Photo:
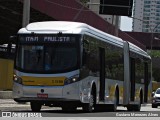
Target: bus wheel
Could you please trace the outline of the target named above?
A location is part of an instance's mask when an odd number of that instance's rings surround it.
[[[141,103],[140,103],[136,105],[135,104],[134,109],[136,111],[140,111],[141,107]]]
[[[143,102],[142,95],[142,91],[140,94],[140,100],[138,104],[134,105],[134,110],[136,111],[140,111],[141,107],[141,103]]]
[[[118,94],[117,90],[116,90],[114,98],[114,102],[113,105],[112,105],[106,110],[110,110],[113,111],[113,112],[117,110],[118,102]]]
[[[136,104],[138,105],[131,105],[127,106],[127,110],[130,111],[140,111],[141,107],[141,104]]]
[[[96,97],[94,91],[93,93],[93,89],[92,88],[91,94],[89,99],[89,103],[87,103],[82,106],[83,110],[83,111],[88,112],[92,112],[93,111],[93,107],[94,107],[96,102],[96,98],[94,97]]]
[[[40,103],[34,102],[32,102],[30,103],[32,111],[35,112],[39,112],[41,110],[42,104]]]
[[[142,94],[140,94],[140,99],[138,103],[139,104],[129,105],[127,106],[127,110],[130,111],[140,111],[141,107],[141,105],[142,101],[143,103]]]

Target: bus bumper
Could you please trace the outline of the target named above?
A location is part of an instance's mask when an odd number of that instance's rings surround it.
[[[13,87],[13,97],[15,101],[20,102],[24,101],[25,102],[38,101],[36,100],[42,101],[48,100],[46,101],[59,101],[57,100],[66,101],[78,101],[80,99],[79,94],[78,84],[76,83],[71,84],[64,86],[25,86],[14,82]]]

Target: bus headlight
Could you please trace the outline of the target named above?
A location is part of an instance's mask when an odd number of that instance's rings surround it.
[[[16,83],[22,84],[22,78],[21,78],[16,75],[15,76],[14,74],[13,79]]]
[[[65,85],[73,83],[79,81],[79,77],[76,75],[77,76],[73,76],[69,78],[66,78],[65,83]]]

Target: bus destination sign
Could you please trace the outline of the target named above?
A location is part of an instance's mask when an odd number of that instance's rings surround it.
[[[50,36],[21,36],[20,38],[20,42],[25,43],[37,43],[35,42],[44,43],[53,43],[51,42],[58,43],[60,42],[65,43],[74,43],[75,41],[75,37],[64,36],[64,37]]]

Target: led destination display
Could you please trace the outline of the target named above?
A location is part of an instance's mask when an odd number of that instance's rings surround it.
[[[53,36],[45,35],[43,36],[20,36],[19,39],[21,43],[38,43],[36,42],[41,43],[62,43],[60,42],[65,43],[74,43],[76,39],[75,35],[74,37],[70,36],[59,36],[61,37],[57,36]]]

